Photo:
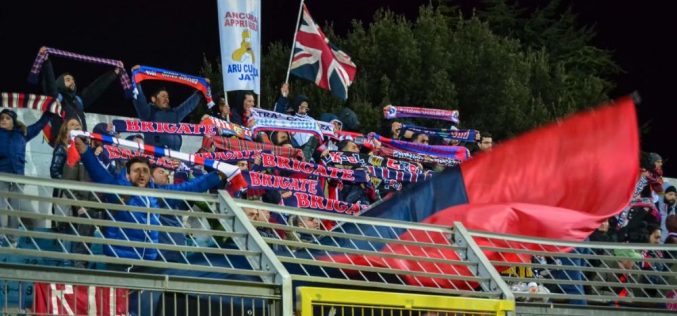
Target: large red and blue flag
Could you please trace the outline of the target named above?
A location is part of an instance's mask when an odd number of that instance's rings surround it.
[[[302,10],[302,18],[296,36],[293,51],[293,57],[291,67],[291,74],[304,79],[315,82],[319,87],[330,91],[337,97],[343,100],[348,99],[348,87],[352,84],[356,71],[356,67],[348,55],[330,43],[320,28],[313,20],[307,8],[304,3]]]
[[[553,124],[535,130],[495,147],[492,151],[480,154],[461,165],[438,174],[428,181],[421,182],[366,211],[363,216],[450,226],[457,220],[470,229],[498,233],[576,241],[583,241],[606,219],[619,213],[630,201],[639,173],[639,144],[634,103],[631,97],[626,97],[588,112],[579,114]],[[347,233],[372,235],[385,240],[381,252],[458,261],[458,255],[452,250],[439,248],[413,247],[386,244],[386,239],[395,239],[449,244],[448,237],[418,230],[366,227],[362,225],[348,224],[341,227]],[[380,256],[348,255],[327,255],[324,260],[376,267],[386,267],[395,269],[456,275],[470,273],[466,268]],[[444,285],[447,280],[416,278],[406,282],[431,286]],[[347,240],[346,247],[372,250],[367,241]],[[517,261],[522,259],[503,257],[495,253],[486,253],[490,260],[504,260]],[[475,240],[480,244],[487,241]],[[534,245],[523,245],[528,248]]]

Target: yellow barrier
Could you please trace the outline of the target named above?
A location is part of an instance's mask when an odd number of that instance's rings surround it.
[[[410,315],[414,316],[451,315],[506,315],[506,312],[515,312],[515,301],[506,300],[415,294],[367,291],[309,287],[297,287],[297,297],[296,316],[361,316]]]

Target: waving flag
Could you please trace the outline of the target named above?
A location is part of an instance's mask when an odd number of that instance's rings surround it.
[[[363,216],[418,222],[450,227],[456,221],[462,222],[469,229],[500,233],[574,241],[582,241],[598,227],[603,220],[620,212],[630,200],[639,174],[639,144],[635,108],[632,99],[628,97],[606,106],[533,131],[498,146],[490,152],[481,154],[456,168],[448,169],[428,181],[419,183],[366,211]],[[468,274],[467,268],[446,266],[375,256],[350,256],[342,255],[329,258],[332,262],[349,262],[356,264],[406,270],[451,274]],[[415,230],[386,229],[369,233],[380,238],[393,238],[449,244],[448,238]],[[454,251],[386,244],[381,251],[393,253],[452,259],[458,258]],[[450,281],[413,277],[406,282],[432,286]],[[354,224],[342,225],[345,232],[359,234],[366,229]],[[353,239],[354,247],[369,249],[365,242]],[[507,260],[494,253],[486,253],[490,260]],[[477,240],[480,244],[487,241]]]
[[[304,4],[299,28],[295,39],[293,57],[291,68],[291,73],[301,78],[315,82],[319,87],[330,91],[337,97],[343,100],[348,99],[348,87],[352,84],[356,71],[356,67],[348,55],[330,43],[320,28],[314,22],[307,8]]]

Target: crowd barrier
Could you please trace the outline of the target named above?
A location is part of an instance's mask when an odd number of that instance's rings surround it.
[[[51,314],[74,315],[83,308],[89,313],[105,307],[112,316],[119,306],[127,306],[126,315],[336,315],[439,315],[507,315],[542,307],[565,306],[603,315],[661,313],[677,303],[674,296],[676,272],[675,247],[644,245],[582,243],[519,237],[466,230],[461,223],[445,227],[291,208],[232,198],[226,193],[210,194],[183,193],[0,174],[0,182],[16,189],[0,192],[0,216],[19,218],[18,228],[0,228],[0,311],[5,314],[35,314],[39,310]],[[177,220],[172,226],[163,221],[156,225],[111,220],[113,213],[127,211]],[[105,232],[112,229],[135,230],[150,239],[153,231],[165,237],[161,243],[151,243],[128,238],[125,234],[110,239]],[[132,206],[125,203],[129,195],[152,197],[159,202],[160,208]],[[137,254],[137,259],[106,254],[106,247],[127,247]],[[631,260],[632,267],[618,265],[629,251],[649,253],[653,258]],[[247,215],[252,210],[269,213],[270,221],[250,221]],[[61,195],[45,196],[37,190],[59,189]],[[301,293],[310,293],[312,311]],[[158,252],[155,258],[145,258],[145,251]],[[81,208],[89,210],[81,216],[72,216]],[[35,226],[33,222],[47,222],[49,227]],[[439,301],[438,309],[428,303]],[[485,306],[482,310],[467,306]]]

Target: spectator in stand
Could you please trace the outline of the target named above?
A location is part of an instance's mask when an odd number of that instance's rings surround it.
[[[44,112],[39,120],[35,123],[27,127],[22,122],[18,121],[16,112],[8,109],[3,109],[0,113],[0,145],[0,172],[23,175],[26,161],[26,144],[32,139],[39,134],[42,129],[47,123],[52,115],[48,112]],[[17,210],[30,211],[31,205],[24,200],[8,199],[0,198],[0,209],[7,209],[11,208]],[[23,192],[23,187],[13,183],[0,182],[0,191],[7,192]],[[2,222],[2,217],[0,217],[0,227],[19,228],[19,222],[17,218],[9,216],[6,223]],[[16,236],[7,236],[11,243],[16,243]],[[26,221],[29,227],[33,226],[31,221]],[[4,242],[2,236],[0,236],[0,243]]]
[[[646,177],[647,180],[652,192],[652,198],[654,203],[659,201],[659,195],[663,194],[663,184],[664,184],[662,167],[663,163],[662,157],[656,153],[649,153],[647,154],[643,154],[641,158],[641,167],[642,175]]]
[[[357,183],[343,182],[343,188],[339,193],[339,200],[349,203],[358,203],[367,205],[378,199],[376,192],[372,187],[364,183]],[[360,149],[353,141],[345,140],[338,143],[339,151],[353,153],[359,153]]]
[[[632,270],[635,265],[635,261],[642,261],[642,255],[633,250],[627,249],[616,249],[613,255],[620,258],[616,260],[611,260],[606,264],[611,268],[626,270]],[[629,297],[634,297],[632,288],[624,287],[613,287],[597,285],[592,287],[592,294],[595,295]],[[596,275],[592,281],[608,283],[628,283],[629,277],[627,272],[622,273],[604,272]],[[605,301],[607,303],[611,303],[613,302]]]
[[[74,76],[69,73],[63,73],[56,79],[50,59],[47,59],[43,66],[42,88],[45,94],[55,97],[59,100],[65,113],[65,119],[76,118],[80,121],[83,130],[87,130],[87,125],[84,111],[94,103],[103,93],[111,83],[115,81],[119,74],[119,69],[110,70],[100,76],[78,94],[76,82]],[[57,117],[52,120],[52,135],[56,136],[63,121]],[[44,53],[47,48],[42,46],[39,53]]]
[[[286,113],[304,119],[314,119],[307,114],[310,110],[309,103],[309,98],[303,95],[299,95],[295,98],[293,103],[289,106],[288,96],[289,92],[289,87],[286,83],[282,85],[280,91],[281,93],[274,106],[275,111],[279,113]],[[294,133],[293,137],[295,145],[295,147],[302,147],[311,140],[315,138],[309,133]],[[312,149],[311,153],[315,151]],[[304,149],[304,155],[306,152]],[[307,154],[306,157],[310,157]]]
[[[115,174],[123,167],[118,168],[115,161],[111,160],[108,155],[108,153],[103,146],[103,142],[93,139],[90,140],[90,145],[93,149],[95,155],[97,159],[103,167],[107,169],[110,173]],[[92,131],[94,133],[115,137],[119,135],[114,132],[112,124],[103,123],[103,122],[95,125]]]
[[[428,145],[429,143],[429,136],[425,134],[421,133],[415,133],[412,137],[412,142],[417,144]]]
[[[235,99],[235,106],[231,109],[229,107],[230,113],[231,122],[237,124],[247,127],[250,125],[251,110],[255,105],[255,96],[253,92],[249,91],[235,93]]]
[[[212,116],[228,122],[232,121],[231,120],[231,114],[230,107],[226,99],[222,96],[217,97],[218,103],[216,107],[212,107],[210,114]]]
[[[145,121],[172,123],[179,123],[194,110],[202,99],[202,94],[196,91],[180,105],[174,108],[170,107],[170,101],[169,94],[166,88],[161,88],[155,91],[151,96],[151,103],[148,102],[143,92],[141,84],[139,82],[137,92],[133,99],[133,103],[140,120]],[[180,135],[147,133],[144,138],[146,144],[160,147],[164,147],[178,151],[181,149],[182,139]],[[132,68],[132,71],[141,67],[137,65]],[[208,83],[210,79],[205,78]]]
[[[67,149],[69,145],[69,139],[70,131],[75,130],[81,130],[82,128],[80,122],[75,116],[66,120],[64,125],[62,124],[55,140],[52,160],[50,166],[50,177],[53,179],[63,179],[63,171],[67,158]]]
[[[657,208],[660,213],[661,221],[661,225],[660,223],[662,241],[665,241],[668,235],[668,231],[666,225],[666,219],[671,215],[677,214],[677,209],[676,205],[677,197],[677,189],[675,186],[669,185],[665,191],[663,198],[659,200],[656,204]]]
[[[135,142],[138,144],[144,144],[144,138],[142,134],[132,134],[134,135],[130,135],[125,138],[127,140]]]
[[[490,151],[492,149],[493,145],[493,139],[491,134],[487,132],[483,132],[485,133],[481,133],[480,139],[477,145],[479,151],[482,152]]]
[[[114,177],[98,162],[91,148],[84,143],[81,138],[76,138],[75,143],[83,163],[93,180],[98,183],[113,184],[143,188],[156,188],[168,190],[190,192],[204,192],[217,185],[224,176],[213,172],[190,181],[179,185],[156,185],[151,178],[151,167],[148,159],[141,157],[134,157],[126,163],[126,175],[122,177]],[[140,211],[112,211],[110,215],[116,221],[137,223],[149,225],[148,231],[136,229],[122,229],[115,227],[109,227],[104,230],[105,237],[111,239],[127,239],[131,241],[158,243],[158,231],[153,231],[150,225],[159,225],[160,223],[158,215]],[[134,259],[156,260],[158,252],[153,248],[136,248],[120,246],[109,246],[104,249],[105,254],[111,256]],[[103,198],[110,203],[122,203],[129,206],[156,208],[161,207],[159,202],[155,197],[135,196],[128,196],[121,200],[118,196],[107,195]],[[143,268],[132,266],[111,265],[110,269],[121,271],[143,271]]]

